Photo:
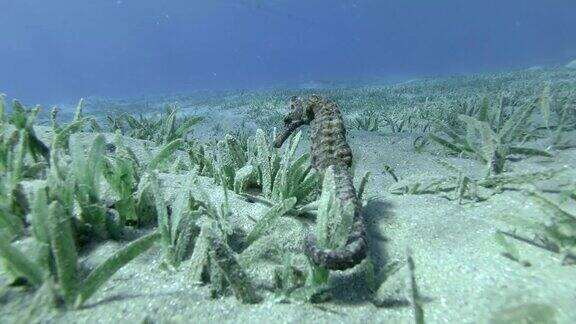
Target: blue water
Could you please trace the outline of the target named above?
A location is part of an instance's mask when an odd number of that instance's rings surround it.
[[[369,79],[390,80],[419,76],[498,71],[541,65],[552,66],[561,65],[576,58],[576,0],[395,0],[133,0],[0,0],[0,92],[32,104],[68,100],[89,96],[132,96],[209,89],[266,87],[273,85],[295,85],[308,82],[326,82]]]

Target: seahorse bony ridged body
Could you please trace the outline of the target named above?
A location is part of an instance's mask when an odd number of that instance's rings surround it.
[[[367,255],[367,245],[364,225],[361,213],[361,207],[353,183],[353,179],[350,169],[352,162],[352,152],[346,138],[346,131],[341,114],[336,103],[316,95],[305,98],[291,97],[290,110],[284,119],[285,128],[276,139],[274,144],[277,148],[300,126],[310,124],[311,128],[311,155],[312,165],[316,170],[324,172],[329,166],[333,166],[336,186],[336,195],[342,207],[351,202],[354,207],[353,225],[345,246],[340,249],[331,250],[318,247],[313,236],[309,237],[305,245],[305,253],[315,264],[323,266],[331,270],[342,270],[350,268],[361,262]]]

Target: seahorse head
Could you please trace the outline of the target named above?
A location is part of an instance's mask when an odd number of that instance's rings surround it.
[[[319,99],[313,96],[305,98],[294,96],[290,98],[289,108],[290,106],[288,114],[284,117],[284,121],[285,127],[289,127],[292,124],[297,123],[301,125],[304,124],[309,124],[313,117],[312,102]]]
[[[312,95],[312,96],[305,98],[295,96],[291,97],[289,105],[289,110],[284,119],[284,128],[277,137],[274,143],[275,147],[280,147],[287,138],[291,135],[293,131],[300,127],[300,126],[310,124],[310,123],[314,117],[313,110],[314,103],[320,100],[319,96]]]

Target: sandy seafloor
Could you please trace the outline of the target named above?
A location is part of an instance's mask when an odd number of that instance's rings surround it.
[[[481,203],[449,201],[440,195],[393,195],[388,191],[394,180],[382,170],[384,165],[393,166],[398,177],[404,181],[447,175],[447,171],[436,159],[447,161],[466,170],[482,170],[480,162],[454,157],[429,149],[417,154],[412,147],[414,136],[406,133],[372,132],[349,130],[348,138],[357,162],[355,174],[373,173],[365,194],[370,199],[364,210],[369,228],[371,255],[378,268],[395,261],[404,262],[407,247],[411,248],[416,266],[416,278],[424,303],[426,323],[512,323],[514,315],[545,311],[551,312],[544,323],[576,323],[576,266],[561,265],[560,256],[527,244],[514,242],[520,251],[521,259],[532,263],[528,267],[502,256],[503,249],[495,241],[494,234],[497,229],[511,229],[502,219],[507,215],[540,218],[543,214],[526,195],[518,191],[504,191]],[[331,280],[334,289],[332,301],[316,305],[301,303],[277,303],[272,294],[260,289],[265,301],[255,305],[243,305],[232,296],[211,300],[208,287],[195,285],[188,280],[186,264],[174,271],[160,270],[161,249],[158,245],[120,270],[81,309],[68,311],[41,310],[29,319],[54,323],[139,323],[145,319],[160,323],[217,323],[221,322],[246,323],[412,323],[414,318],[411,306],[377,307],[371,302],[365,283],[363,265],[342,273],[333,273]],[[0,292],[0,323],[10,323],[25,319],[30,313],[33,295],[20,289],[10,288]],[[576,165],[576,149],[555,151],[553,159],[535,157],[508,164],[510,172],[527,172]],[[294,219],[284,219],[270,235],[281,244],[292,247],[296,255],[305,234],[302,225]],[[230,199],[236,226],[247,229],[252,225],[247,216],[257,217],[266,211],[266,207],[249,203],[232,194]],[[201,135],[217,122],[227,123],[231,127],[247,120],[245,108],[231,109],[217,113],[205,108],[201,113],[211,116],[196,132]],[[84,262],[89,265],[97,264],[124,243],[105,242],[85,256]],[[247,270],[261,288],[270,284],[271,264],[257,262]],[[160,178],[168,197],[188,182],[185,175],[162,174]],[[389,278],[382,291],[402,299],[406,290],[402,269],[397,278]],[[221,189],[213,185],[212,179],[203,178],[202,183],[215,201],[222,197]],[[144,141],[130,140],[129,144],[138,152]],[[80,139],[91,141],[93,134],[76,134]],[[37,131],[42,136],[48,136],[40,126]],[[309,143],[307,139],[301,148],[307,150]],[[542,323],[527,320],[515,323]]]

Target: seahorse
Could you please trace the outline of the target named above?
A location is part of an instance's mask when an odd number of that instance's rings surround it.
[[[305,98],[293,96],[290,100],[290,110],[284,118],[284,129],[279,133],[274,142],[274,146],[279,148],[294,131],[304,125],[311,125],[311,163],[313,168],[323,173],[329,166],[333,166],[334,170],[336,189],[336,195],[342,207],[349,203],[353,203],[354,209],[353,224],[345,246],[339,249],[325,249],[318,246],[314,236],[310,235],[307,239],[304,248],[304,252],[313,263],[331,270],[343,270],[351,268],[360,263],[367,256],[367,243],[364,223],[361,211],[361,204],[357,196],[353,183],[353,177],[351,172],[352,158],[352,151],[346,139],[346,130],[340,110],[335,102],[316,95],[312,95]]]

